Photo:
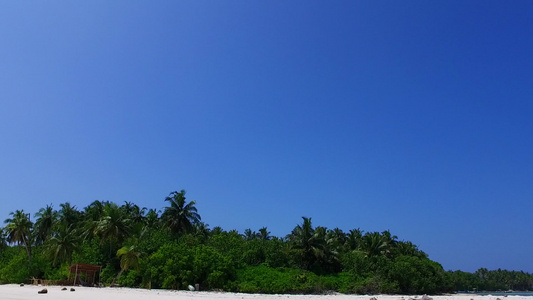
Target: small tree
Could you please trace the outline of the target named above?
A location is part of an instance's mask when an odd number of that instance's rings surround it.
[[[29,215],[25,214],[23,210],[16,210],[16,212],[11,212],[10,214],[12,217],[5,220],[6,225],[5,229],[7,236],[7,240],[11,243],[16,243],[23,246],[26,250],[28,258],[28,262],[31,267],[31,232],[33,224],[29,219]]]
[[[123,272],[133,268],[137,270],[139,269],[139,259],[141,255],[140,251],[138,250],[137,243],[137,239],[131,239],[128,243],[117,251],[117,257],[120,258],[120,267],[121,269],[118,274],[116,278],[114,279],[112,284],[121,276]]]

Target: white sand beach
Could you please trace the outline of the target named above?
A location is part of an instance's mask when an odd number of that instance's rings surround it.
[[[175,300],[200,299],[245,299],[263,300],[286,299],[298,300],[302,299],[319,300],[329,299],[344,300],[370,300],[373,296],[378,300],[406,300],[410,298],[421,298],[421,295],[411,295],[407,296],[397,295],[276,295],[254,294],[245,294],[217,292],[201,292],[158,290],[133,289],[129,288],[100,288],[74,287],[76,291],[70,291],[70,286],[67,291],[62,291],[62,286],[43,286],[27,285],[23,286],[15,285],[0,285],[0,299],[5,300],[23,300],[46,299],[63,300],[105,300],[109,299],[116,300],[164,300],[171,299]],[[430,296],[435,300],[490,300],[505,299],[501,296],[490,296],[467,295],[462,294],[458,295]],[[532,297],[518,296],[507,296],[505,300],[530,300]],[[44,288],[48,289],[48,293],[44,294],[37,293]]]

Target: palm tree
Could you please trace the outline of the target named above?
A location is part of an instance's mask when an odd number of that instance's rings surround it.
[[[66,228],[62,227],[59,230],[56,235],[52,236],[47,243],[47,248],[51,257],[53,261],[52,265],[55,266],[59,263],[67,262],[70,263],[74,251],[78,250],[79,247],[80,237],[77,231],[72,224]]]
[[[428,258],[427,254],[422,251],[418,249],[418,247],[411,242],[407,241],[401,241],[396,243],[392,250],[394,255],[399,256],[403,255],[404,256],[413,256],[423,258]]]
[[[131,202],[125,201],[125,204],[121,206],[121,208],[131,221],[135,223],[140,223],[144,221],[146,209],[145,207],[141,208],[137,205]]]
[[[29,214],[25,214],[23,210],[16,210],[16,212],[11,212],[10,214],[11,218],[6,219],[4,223],[7,224],[5,229],[7,236],[7,240],[11,243],[16,243],[25,247],[27,254],[28,258],[28,262],[31,266],[31,232],[33,224],[29,219]]]
[[[259,231],[258,235],[260,240],[265,240],[263,241],[269,240],[273,237],[270,236],[270,232],[267,229],[267,227],[263,227],[259,229]]]
[[[475,273],[477,276],[483,280],[486,280],[488,276],[489,272],[488,269],[484,268],[479,268],[481,269],[478,269]]]
[[[314,237],[317,246],[315,251],[315,255],[317,259],[314,271],[325,272],[327,273],[340,271],[341,267],[339,257],[344,237],[344,233],[339,229],[329,230],[325,227],[320,226],[315,228]],[[334,235],[338,233],[338,237]]]
[[[345,243],[348,250],[356,250],[360,247],[361,241],[363,235],[363,231],[358,228],[359,229],[354,229],[350,230],[346,237],[346,241]]]
[[[386,230],[381,233],[381,234],[385,242],[387,243],[388,247],[394,247],[398,242],[398,238],[396,235],[392,235],[390,231],[388,230]]]
[[[8,244],[5,230],[4,229],[0,229],[0,250],[1,250],[7,247]]]
[[[327,247],[333,251],[337,253],[341,253],[344,249],[343,249],[346,242],[346,235],[340,228],[336,228],[332,230],[328,230],[326,234],[326,239]]]
[[[367,257],[373,257],[387,254],[389,250],[389,246],[387,238],[383,236],[378,232],[373,232],[371,233],[366,233],[362,238],[360,248],[365,253]]]
[[[143,223],[145,219],[147,210],[146,206],[141,208],[135,204],[133,212],[131,217],[133,222],[138,223]]]
[[[250,241],[256,239],[257,235],[257,233],[249,228],[246,228],[242,236],[246,241]]]
[[[195,227],[194,232],[194,236],[198,238],[201,242],[201,243],[205,243],[208,239],[210,234],[209,225],[203,222],[199,222]]]
[[[193,231],[193,225],[197,224],[201,221],[201,217],[197,212],[195,205],[195,201],[191,201],[186,205],[185,190],[181,190],[180,192],[174,191],[164,200],[169,202],[170,206],[165,208],[162,217],[167,227],[175,234],[188,233]]]
[[[131,231],[130,220],[124,216],[121,209],[114,203],[107,203],[104,207],[104,212],[102,218],[96,222],[95,229],[94,233],[101,238],[101,243],[108,241],[115,241],[121,243],[130,235]]]
[[[54,210],[51,204],[45,207],[40,209],[35,215],[36,219],[35,226],[35,230],[36,244],[43,244],[46,239],[50,236],[53,226],[56,222],[58,215],[58,213]]]
[[[302,217],[303,221],[302,225],[297,225],[293,230],[288,236],[288,238],[291,244],[292,248],[296,250],[300,257],[303,269],[310,270],[313,265],[322,254],[323,250],[323,244],[320,239],[320,229],[318,234],[315,234],[315,229],[312,228],[311,218]]]
[[[109,205],[111,203],[108,201],[104,201],[95,200],[91,204],[84,208],[83,217],[82,231],[80,233],[83,237],[83,239],[87,240],[91,240],[94,238],[97,226],[99,221],[103,218],[104,214],[104,210],[105,206]]]
[[[60,204],[61,209],[58,211],[59,216],[59,221],[62,226],[66,228],[72,225],[77,228],[79,222],[81,218],[81,213],[77,210],[76,206],[73,206],[68,202]]]
[[[160,222],[159,213],[161,212],[154,209],[149,209],[145,216],[144,221],[144,225],[145,223],[146,227],[156,229],[160,227]]]
[[[120,265],[121,269],[116,278],[114,279],[112,284],[120,277],[123,272],[128,270],[131,268],[139,269],[139,260],[141,253],[137,248],[137,239],[131,239],[128,243],[117,251],[117,257],[120,258]]]
[[[223,233],[225,231],[219,226],[214,227],[210,232],[210,235],[213,236],[219,235]]]
[[[104,213],[104,206],[110,203],[107,201],[102,201],[96,200],[91,203],[91,204],[84,208],[84,214],[86,219],[89,219],[93,221],[98,221],[102,217]]]

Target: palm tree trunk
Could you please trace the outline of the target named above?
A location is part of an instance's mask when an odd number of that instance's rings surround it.
[[[31,245],[29,245],[27,240],[23,236],[23,240],[24,246],[26,250],[28,258],[28,262],[30,269],[31,267]]]
[[[121,269],[118,274],[113,280],[111,284],[112,287],[121,275],[123,273],[124,269]]]
[[[31,266],[31,249],[30,247],[26,245],[26,250],[28,257],[28,261],[30,268]]]

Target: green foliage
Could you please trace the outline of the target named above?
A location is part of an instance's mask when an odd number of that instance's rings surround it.
[[[31,265],[31,261],[32,231],[33,224],[29,218],[29,214],[25,214],[23,210],[18,210],[15,212],[11,212],[9,215],[13,217],[5,220],[6,227],[4,229],[7,235],[7,240],[11,243],[16,243],[19,245],[23,245],[27,253],[27,257],[28,265]]]
[[[95,201],[81,211],[69,203],[60,204],[60,210],[55,212],[51,204],[37,211],[35,225],[29,219],[29,215],[20,210],[11,213],[0,233],[0,283],[15,283],[26,282],[32,277],[53,280],[68,279],[70,263],[84,263],[102,266],[101,283],[133,287],[184,289],[190,284],[200,284],[203,290],[218,289],[246,292],[285,293],[322,293],[330,291],[371,294],[380,293],[430,294],[466,290],[526,290],[533,286],[533,275],[523,272],[480,269],[474,273],[460,272],[445,272],[439,264],[428,259],[428,255],[410,241],[401,241],[389,231],[365,233],[359,229],[344,231],[339,228],[313,227],[310,218],[305,218],[284,238],[273,237],[265,226],[257,231],[248,229],[242,234],[234,230],[228,232],[217,226],[210,230],[207,224],[201,222],[194,201],[186,202],[184,190],[172,193],[164,200],[169,204],[161,215],[159,210],[142,208],[129,201],[120,206],[110,201]]]
[[[66,263],[62,265],[58,268],[51,268],[51,267],[46,270],[44,275],[44,279],[51,280],[64,280],[68,279],[69,275],[69,269],[70,265]],[[37,277],[35,278],[39,278],[41,277]]]
[[[13,247],[7,246],[0,249],[0,268],[1,268],[9,263],[13,258],[15,256],[20,252],[20,248],[18,247]]]
[[[141,254],[138,248],[138,241],[136,238],[132,238],[121,248],[117,252],[117,257],[120,258],[120,267],[122,271],[126,271],[131,268],[138,269],[139,265],[139,261]]]
[[[277,238],[272,239],[267,241],[263,241],[263,245],[265,253],[265,265],[273,268],[286,267],[290,267],[291,258],[290,255],[290,247],[288,243],[282,240]]]
[[[113,281],[114,280],[116,275],[118,272],[119,271],[110,264],[109,264],[103,268],[101,274],[101,282],[106,285],[110,285]]]
[[[325,242],[323,238],[320,234],[321,231],[316,230],[312,226],[311,218],[302,217],[303,221],[302,224],[296,226],[288,237],[292,247],[292,256],[299,267],[306,270],[316,269],[315,265],[318,261],[320,256],[324,256],[324,247]]]
[[[33,252],[34,252],[32,258],[32,263],[30,269],[30,276],[37,278],[45,278],[46,275],[52,273],[52,267],[49,257],[43,247],[44,246],[40,246],[35,248]]]
[[[512,271],[497,269],[499,270],[489,270],[482,268],[473,273],[474,274],[459,271],[449,272],[449,276],[450,284],[457,290],[479,290],[493,291],[496,290],[531,290],[533,283],[533,275],[522,271]]]
[[[471,273],[459,271],[453,272],[448,272],[448,280],[450,280],[454,291],[464,291],[479,290],[482,285],[482,279],[478,275]]]
[[[266,261],[266,250],[264,246],[265,241],[257,240],[251,240],[246,242],[244,246],[243,261],[246,265],[255,266],[262,264]]]
[[[146,255],[150,255],[154,253],[162,247],[163,245],[168,244],[173,242],[172,236],[169,231],[152,228],[148,228],[142,236],[142,239],[139,239],[139,251],[146,254]]]
[[[70,263],[74,251],[78,249],[80,241],[78,231],[72,225],[67,227],[61,227],[59,231],[46,242],[48,252],[52,260],[52,265],[55,266],[59,263],[64,263],[62,262]]]
[[[382,276],[376,275],[364,278],[361,278],[353,283],[353,286],[351,292],[359,294],[393,294],[398,292],[397,284],[381,277]]]
[[[51,235],[53,226],[58,218],[58,213],[54,210],[52,205],[47,205],[46,208],[41,208],[35,215],[36,218],[34,234],[36,239],[36,244],[43,244],[46,239]]]
[[[73,253],[72,260],[77,263],[81,263],[97,265],[104,265],[106,255],[104,255],[104,251],[107,255],[107,249],[104,249],[98,245],[100,243],[98,238],[95,238],[91,240],[86,240],[78,247],[77,251]]]
[[[208,289],[219,288],[224,288],[227,282],[235,277],[235,271],[230,259],[224,256],[212,247],[200,245],[192,249],[193,255],[193,279],[195,283],[199,283]]]
[[[184,254],[185,248],[175,243],[171,243],[162,246],[159,250],[150,256],[146,266],[147,274],[144,276],[148,276],[151,287],[160,288],[169,288],[176,289],[181,286],[181,282],[177,282],[178,279],[175,274],[179,273],[180,269],[186,269],[190,265],[189,258]],[[186,276],[188,274],[180,273],[182,277]]]
[[[27,258],[25,253],[19,249],[16,249],[15,253],[11,253],[12,255],[8,261],[7,265],[2,265],[0,272],[0,282],[5,283],[23,283],[27,282],[30,277],[30,270],[28,264]]]
[[[18,247],[14,247],[4,246],[0,251],[0,284],[12,283],[9,272],[5,270],[8,265],[9,264],[13,261],[15,257],[19,252]]]
[[[363,290],[364,283],[354,281],[354,277],[351,274],[344,272],[332,275],[319,276],[312,272],[296,268],[271,268],[265,265],[258,266],[248,266],[237,271],[236,287],[237,291],[247,293],[268,293],[272,294],[283,293],[296,293],[300,294],[317,293],[327,293],[333,291],[352,293],[357,290]]]
[[[397,283],[401,293],[408,294],[422,293],[427,294],[433,294],[442,289],[442,285],[445,281],[444,271],[441,265],[428,259],[411,256],[400,256],[393,261],[389,266],[388,275],[389,279]]]
[[[28,265],[26,254],[22,247],[17,246],[15,247],[7,247],[1,251],[0,260],[0,283],[16,283],[27,282],[31,276],[41,278],[45,278],[45,276],[51,272],[52,268],[47,256],[41,251],[35,251],[33,257],[31,266]],[[40,250],[40,248],[36,248],[36,250]]]
[[[72,205],[68,202],[60,204],[61,209],[58,211],[58,215],[59,219],[57,225],[65,228],[71,226],[75,228],[77,228],[82,216],[81,212],[76,208],[77,207]]]
[[[375,270],[372,261],[366,257],[365,253],[358,251],[353,251],[346,254],[343,258],[342,262],[344,271],[349,272],[354,277],[369,277]]]
[[[225,256],[230,258],[236,268],[239,268],[244,265],[243,257],[245,242],[241,235],[236,232],[232,231],[228,232],[223,231],[218,234],[213,235],[208,239],[207,245],[217,250],[217,251]]]
[[[321,292],[322,285],[318,276],[311,272],[299,269],[281,268],[272,268],[262,265],[260,266],[249,266],[237,271],[237,277],[236,284],[238,292],[251,293],[314,293]]]
[[[189,233],[193,231],[193,225],[197,224],[201,221],[201,217],[197,212],[195,205],[195,201],[191,201],[186,204],[185,190],[181,190],[180,192],[175,191],[170,193],[170,195],[164,199],[171,204],[169,207],[165,207],[162,217],[166,225],[174,234],[178,235],[184,233]]]
[[[103,214],[100,220],[96,221],[96,225],[94,231],[95,234],[101,238],[101,242],[118,243],[120,244],[122,242],[130,236],[131,228],[131,220],[127,218],[128,216],[124,214],[124,211],[114,203],[109,203],[103,206]]]
[[[152,287],[156,287],[176,289],[181,289],[185,288],[189,285],[198,283],[205,289],[221,289],[226,288],[230,280],[234,278],[235,272],[230,258],[223,255],[215,249],[209,246],[201,245],[191,248],[183,244],[174,243],[165,245],[158,250],[157,252],[150,256],[147,267],[147,274],[144,276],[149,276]]]
[[[429,294],[436,293],[448,290],[447,277],[441,265],[424,257],[419,255],[413,256],[399,256],[391,259],[384,256],[368,255],[368,253],[356,251],[344,255],[343,264],[344,269],[353,277],[352,286],[348,288],[348,292],[361,293],[389,293],[400,292],[406,294],[424,293]]]
[[[134,270],[130,270],[120,274],[122,275],[118,278],[117,282],[120,286],[129,287],[136,287],[140,285],[142,279],[138,271]]]

